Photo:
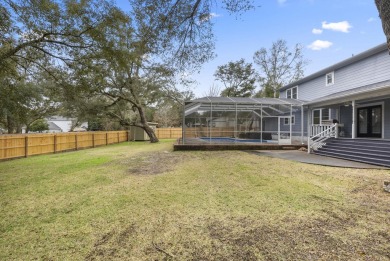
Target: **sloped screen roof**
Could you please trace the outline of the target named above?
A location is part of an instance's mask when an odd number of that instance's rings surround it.
[[[207,111],[211,109],[213,110],[228,111],[226,110],[248,111],[252,111],[261,108],[278,106],[278,112],[282,113],[290,111],[291,106],[299,106],[303,105],[303,101],[293,99],[277,98],[254,98],[232,97],[205,97],[185,102],[185,115],[188,115],[196,111]]]

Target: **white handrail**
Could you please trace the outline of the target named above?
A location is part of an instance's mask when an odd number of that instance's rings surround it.
[[[338,138],[338,125],[337,123],[335,124],[330,126],[326,126],[323,131],[319,133],[314,136],[308,138],[308,153],[312,152],[311,151],[311,149],[316,150],[319,148],[320,148],[325,145],[326,145],[325,141],[330,138],[333,137]]]

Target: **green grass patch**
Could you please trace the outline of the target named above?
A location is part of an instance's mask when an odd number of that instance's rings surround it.
[[[0,260],[108,260],[228,260],[355,259],[385,260],[389,258],[389,196],[381,190],[382,180],[390,178],[389,170],[358,170],[317,166],[255,155],[237,151],[211,152],[172,152],[172,141],[164,141],[158,144],[140,142],[124,143],[93,149],[0,162]]]

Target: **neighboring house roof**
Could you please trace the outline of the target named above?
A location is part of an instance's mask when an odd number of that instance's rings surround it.
[[[390,80],[377,83],[359,87],[352,89],[331,94],[311,101],[305,103],[305,105],[313,105],[311,104],[321,105],[340,103],[353,100],[353,99],[372,98],[379,96],[382,96],[386,94],[390,94]]]
[[[58,125],[53,122],[48,122],[49,128],[49,130],[56,131],[62,131],[62,130]]]
[[[295,86],[309,81],[322,76],[326,74],[359,61],[376,54],[387,50],[387,45],[388,44],[384,43],[382,44],[377,46],[359,54],[340,62],[333,65],[301,79],[292,83],[289,84],[281,88],[280,91],[283,91],[287,89]]]
[[[52,116],[47,118],[47,121],[71,121],[75,119],[73,118],[69,118],[61,116],[55,115],[57,116]]]

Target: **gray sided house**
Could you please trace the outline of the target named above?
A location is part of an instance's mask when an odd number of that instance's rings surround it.
[[[281,88],[279,98],[260,98],[206,97],[186,102],[184,110],[182,144],[200,143],[207,144],[229,143],[276,144],[307,144],[310,152],[323,155],[377,164],[390,167],[390,57],[385,43],[322,70]]]
[[[346,158],[367,162],[381,161],[377,164],[390,166],[390,139],[390,58],[386,44],[382,44],[295,82],[283,87],[279,96],[291,99],[298,99],[304,102],[305,114],[304,124],[305,130],[309,137],[308,142],[309,148],[316,153],[335,157]],[[338,138],[329,140],[330,136]]]

